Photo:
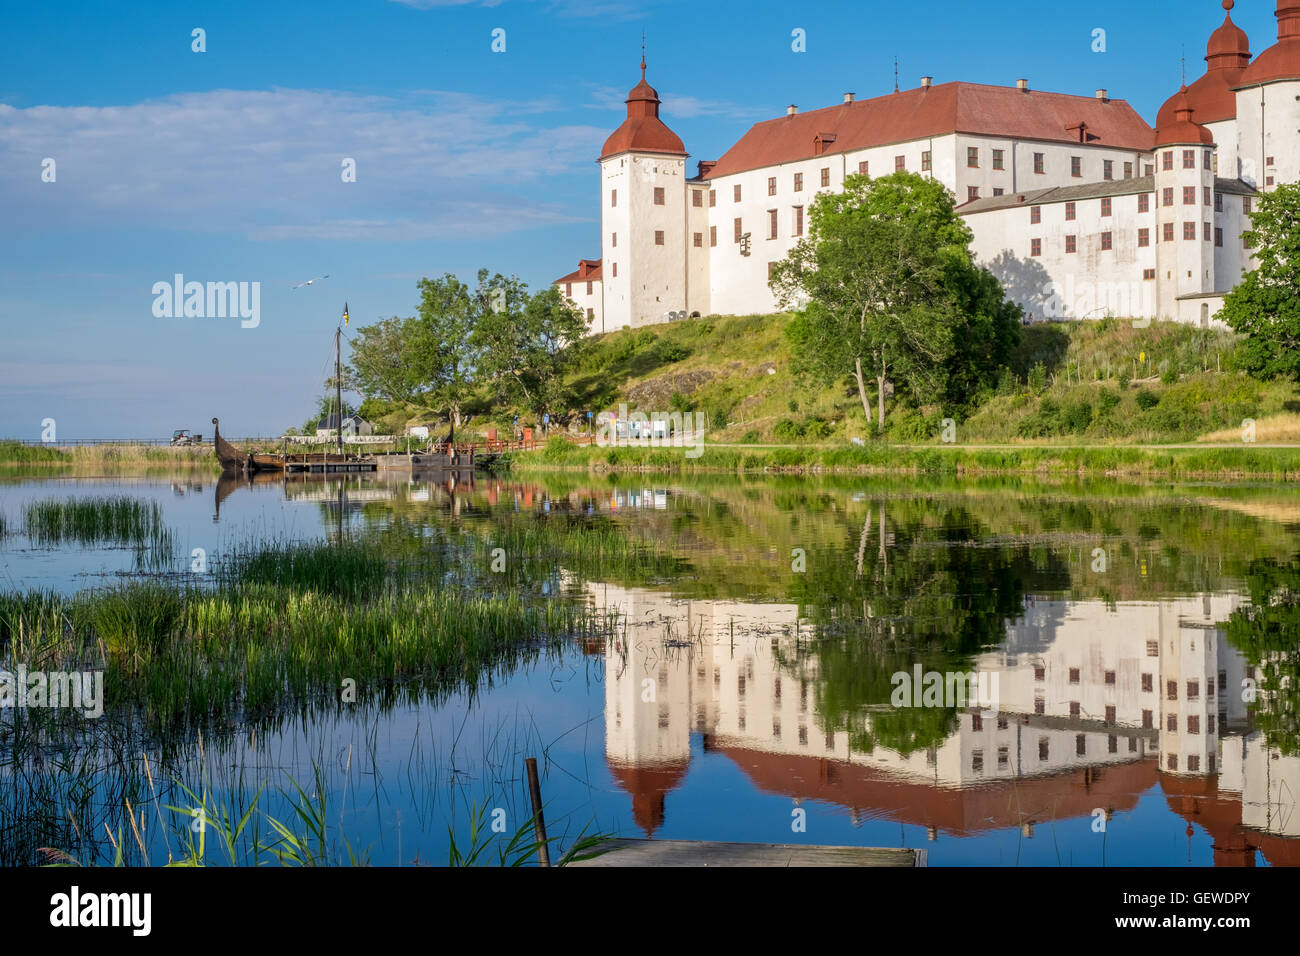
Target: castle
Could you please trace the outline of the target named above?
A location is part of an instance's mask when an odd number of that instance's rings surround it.
[[[922,78],[921,86],[863,101],[847,92],[837,105],[756,123],[717,161],[701,161],[690,176],[684,144],[660,118],[660,97],[646,81],[643,56],[640,82],[628,93],[626,119],[605,143],[600,156],[601,257],[583,260],[556,284],[584,314],[592,334],[665,322],[697,314],[769,314],[780,308],[768,285],[769,272],[807,232],[810,201],[819,191],[839,191],[850,175],[880,176],[902,169],[940,180],[954,195],[973,234],[972,255],[1002,281],[1009,297],[1034,318],[1094,318],[1109,315],[1209,325],[1253,261],[1244,239],[1257,193],[1300,178],[1300,0],[1277,0],[1278,41],[1252,60],[1248,37],[1230,18],[1235,0],[1223,0],[1226,21],[1208,39],[1205,75],[1176,92],[1159,110],[1154,130],[1129,104],[1098,89],[1095,98],[1037,91],[1023,78],[1012,88]]]

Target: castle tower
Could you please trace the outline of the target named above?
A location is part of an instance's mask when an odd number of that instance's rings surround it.
[[[1196,122],[1186,86],[1174,99],[1174,120],[1157,129],[1155,182],[1158,309],[1160,318],[1208,325],[1209,317],[1196,314],[1203,302],[1195,298],[1215,291],[1214,141],[1210,130]]]
[[[1242,173],[1238,157],[1237,116],[1237,94],[1235,90],[1250,63],[1250,45],[1248,35],[1232,21],[1231,12],[1235,5],[1234,0],[1223,0],[1222,5],[1227,12],[1223,24],[1211,34],[1207,46],[1207,72],[1187,88],[1185,95],[1200,124],[1210,130],[1217,147],[1217,176],[1236,180]],[[1156,128],[1162,128],[1176,121],[1175,110],[1181,91],[1162,106],[1157,116]]]
[[[1278,42],[1259,55],[1242,74],[1236,88],[1239,147],[1243,179],[1258,189],[1267,191],[1277,184],[1300,181],[1300,27],[1300,0],[1278,0],[1276,14],[1278,22]]]
[[[606,140],[599,159],[601,170],[602,270],[605,294],[604,308],[605,330],[663,322],[667,314],[687,311],[688,201],[685,150],[681,139],[659,119],[660,96],[645,80],[646,63],[642,56],[640,82],[628,93],[626,121]]]

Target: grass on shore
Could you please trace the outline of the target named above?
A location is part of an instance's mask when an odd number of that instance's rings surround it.
[[[1259,448],[1246,445],[1197,448],[1150,448],[1116,445],[1094,447],[1035,445],[1018,448],[983,448],[973,446],[900,447],[881,444],[760,448],[706,446],[700,458],[687,458],[681,448],[579,446],[562,439],[552,440],[543,450],[512,456],[511,467],[518,472],[556,470],[639,471],[680,474],[783,472],[863,474],[1001,476],[1032,473],[1086,476],[1233,480],[1250,479],[1300,481],[1300,448]]]
[[[0,441],[0,469],[41,467],[115,471],[144,468],[201,469],[215,473],[221,471],[210,446],[177,447],[124,444],[112,444],[84,446],[33,445],[12,441]]]

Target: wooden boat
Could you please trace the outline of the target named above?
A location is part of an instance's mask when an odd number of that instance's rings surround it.
[[[216,456],[224,472],[238,472],[246,474],[270,471],[282,471],[284,467],[284,456],[260,453],[250,454],[241,451],[223,439],[219,432],[219,421],[215,416],[212,420],[214,427],[214,448]]]

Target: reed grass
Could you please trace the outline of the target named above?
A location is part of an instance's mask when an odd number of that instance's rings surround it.
[[[148,502],[129,496],[111,496],[67,499],[46,499],[28,504],[24,510],[24,524],[26,533],[33,543],[43,546],[56,546],[62,544],[148,546],[165,530],[161,505],[156,502]]]

